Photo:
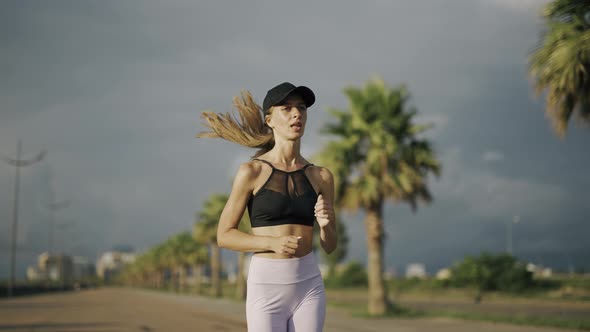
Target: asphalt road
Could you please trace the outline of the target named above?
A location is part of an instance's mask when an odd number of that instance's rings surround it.
[[[127,331],[197,331],[201,332],[216,331],[246,331],[244,303],[225,299],[215,299],[134,289],[111,288],[76,292],[39,295],[27,297],[0,300],[0,331],[13,331],[17,332],[30,331],[42,332],[57,331],[102,332]],[[367,319],[350,317],[346,312],[329,307],[324,332],[345,331],[359,331],[363,332],[376,331],[411,332],[424,331],[449,332],[492,332],[573,331],[551,328],[544,328],[459,320],[444,318],[404,319]]]

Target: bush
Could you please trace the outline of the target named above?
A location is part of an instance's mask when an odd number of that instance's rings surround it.
[[[354,261],[347,264],[345,268],[340,272],[335,274],[336,276],[326,279],[325,282],[326,287],[335,288],[360,287],[367,287],[368,283],[367,273],[364,268],[360,263]]]
[[[455,265],[452,269],[451,284],[458,287],[471,286],[475,286],[481,291],[492,291],[519,292],[531,288],[533,285],[532,273],[526,270],[524,264],[518,262],[513,256],[506,254],[491,255],[487,253],[483,253],[478,257],[474,257],[468,256],[461,262]]]

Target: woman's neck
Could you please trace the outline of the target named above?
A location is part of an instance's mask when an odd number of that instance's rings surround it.
[[[293,167],[300,163],[302,158],[300,152],[300,138],[295,141],[291,141],[287,140],[284,141],[280,140],[276,141],[274,146],[268,153],[268,158],[273,160],[274,162],[287,167]]]

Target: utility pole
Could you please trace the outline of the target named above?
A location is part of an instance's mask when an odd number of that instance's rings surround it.
[[[17,146],[17,155],[16,159],[12,159],[5,157],[1,159],[10,165],[15,166],[16,170],[14,192],[14,196],[12,233],[10,271],[10,276],[8,290],[8,297],[13,297],[13,290],[15,282],[16,256],[16,249],[18,218],[19,201],[20,181],[20,168],[34,164],[41,161],[44,157],[47,151],[43,150],[31,160],[21,160],[21,141],[19,138]]]
[[[50,221],[49,242],[49,254],[52,255],[54,251],[54,229],[55,223],[54,216],[54,212],[68,207],[69,205],[69,201],[55,202],[52,201],[47,207],[50,211],[50,218],[49,223]]]
[[[512,222],[508,222],[507,233],[507,239],[506,243],[507,249],[507,253],[511,255],[513,254],[513,242],[512,225],[518,223],[521,217],[517,216],[513,216]]]
[[[50,256],[54,253],[54,229],[55,223],[54,216],[54,212],[66,208],[70,205],[70,202],[66,200],[66,201],[57,202],[55,199],[52,184],[52,178],[50,172],[49,187],[50,185],[49,196],[49,202],[46,206],[50,213],[49,224],[49,232],[48,237],[49,235],[48,243],[49,247],[48,252]]]

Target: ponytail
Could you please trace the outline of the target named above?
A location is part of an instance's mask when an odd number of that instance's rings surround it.
[[[213,138],[220,138],[245,146],[259,149],[253,157],[257,157],[265,153],[273,148],[275,143],[272,131],[266,124],[260,107],[253,99],[252,95],[247,91],[242,91],[240,96],[233,97],[233,105],[238,111],[241,120],[237,122],[236,118],[229,113],[222,115],[209,111],[202,112],[201,117],[206,121],[202,124],[207,127],[210,131],[200,133],[195,137],[202,138],[206,137]]]

